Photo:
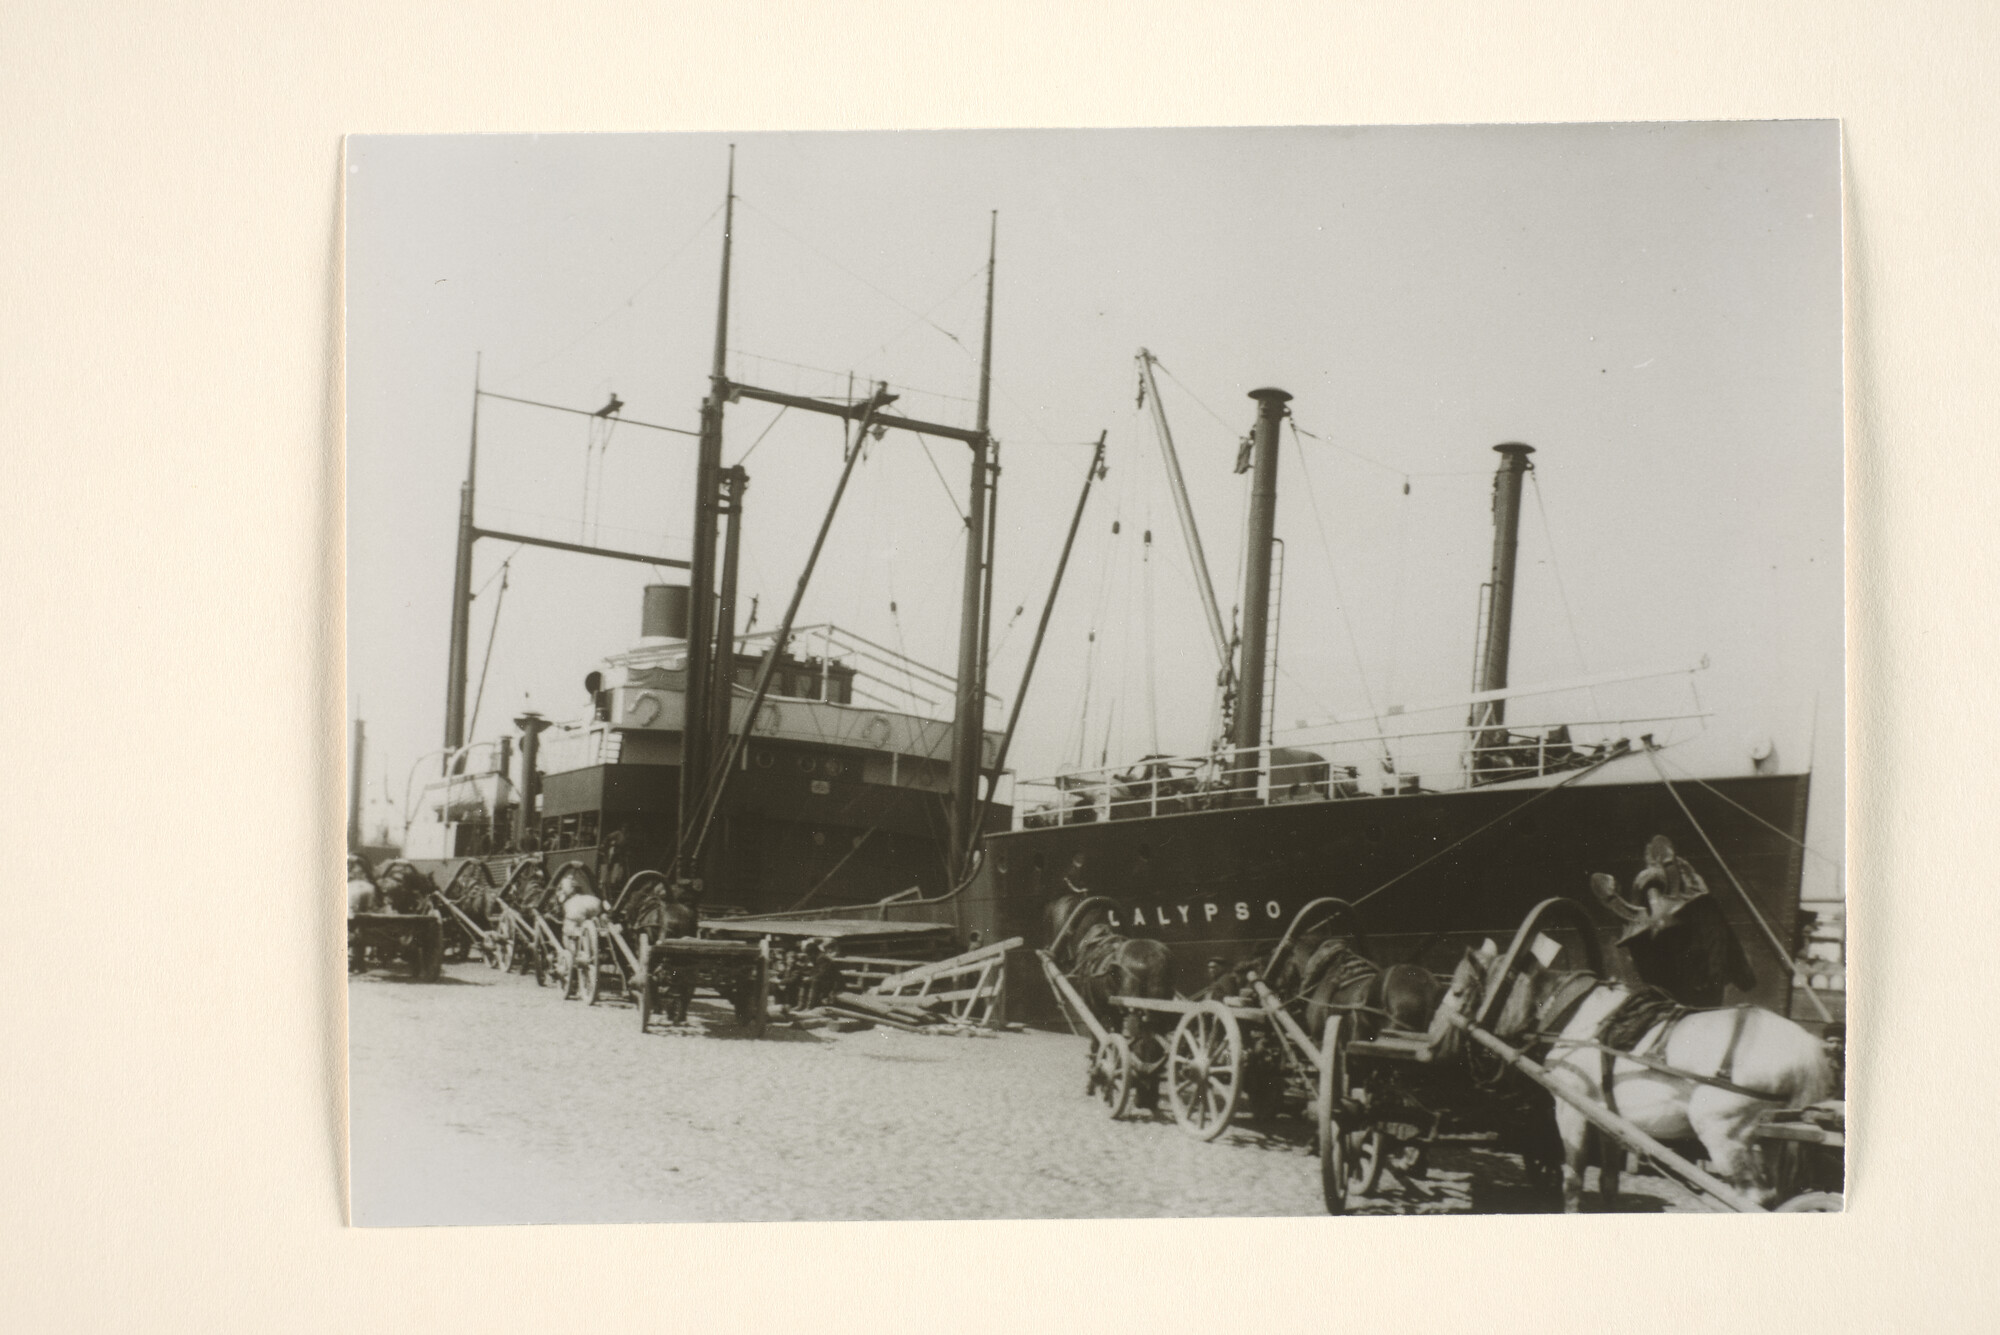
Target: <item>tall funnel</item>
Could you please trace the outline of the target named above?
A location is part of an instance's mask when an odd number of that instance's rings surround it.
[[[642,596],[641,636],[643,642],[655,643],[667,640],[683,640],[687,638],[690,601],[690,591],[687,585],[656,584],[645,586]]]
[[[550,724],[540,714],[530,710],[513,720],[521,734],[520,751],[521,769],[515,835],[516,847],[525,852],[532,851],[530,839],[538,839],[539,824],[537,811],[540,788],[540,775],[538,769],[538,735]]]
[[[1257,782],[1263,719],[1262,708],[1267,669],[1266,658],[1280,426],[1290,394],[1282,389],[1262,388],[1249,393],[1259,406],[1251,444],[1252,491],[1248,533],[1239,675],[1234,710],[1233,740],[1237,753],[1230,788],[1253,797]]]
[[[1512,610],[1523,480],[1534,448],[1523,443],[1504,443],[1493,447],[1503,457],[1495,477],[1493,494],[1494,542],[1489,589],[1488,613],[1478,657],[1475,693],[1505,689],[1508,684]],[[1505,723],[1505,699],[1475,702],[1468,724],[1474,727],[1499,727]]]

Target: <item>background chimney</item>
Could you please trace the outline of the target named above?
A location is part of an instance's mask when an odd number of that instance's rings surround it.
[[[641,643],[655,643],[667,640],[685,640],[687,636],[690,602],[690,589],[684,585],[655,584],[646,586],[643,592],[641,630]]]

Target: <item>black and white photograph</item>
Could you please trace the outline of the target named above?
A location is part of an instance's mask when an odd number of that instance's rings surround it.
[[[1846,1192],[1847,988],[1842,136],[1832,119],[1593,124],[754,133],[352,135],[344,149],[348,1150],[353,1222],[361,1226],[1841,1211]]]

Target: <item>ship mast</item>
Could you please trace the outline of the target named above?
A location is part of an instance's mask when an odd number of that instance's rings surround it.
[[[1486,615],[1476,660],[1475,694],[1505,690],[1508,682],[1512,611],[1523,479],[1533,447],[1520,443],[1504,443],[1493,447],[1502,457],[1493,485],[1494,544],[1490,578],[1486,588]],[[1498,729],[1505,725],[1505,697],[1476,701],[1468,718],[1469,729]],[[1486,745],[1475,737],[1474,746]]]
[[[451,613],[444,748],[444,772],[448,775],[457,752],[465,744],[465,724],[473,545],[476,539],[474,505],[477,460],[480,389],[479,361],[476,355],[474,386],[467,471],[461,488]]]
[[[973,844],[983,765],[983,726],[998,452],[989,431],[997,214],[989,238],[986,306],[976,426],[967,429],[895,415],[884,410],[898,398],[881,385],[863,402],[824,400],[733,382],[726,375],[726,350],[733,207],[733,148],[725,215],[721,282],[710,390],[702,408],[690,590],[687,679],[679,822],[682,865],[693,876],[726,777],[715,762],[741,748],[742,737],[728,726],[734,644],[721,639],[714,589],[719,514],[731,513],[733,545],[743,479],[731,477],[727,499],[720,460],[725,404],[744,398],[861,423],[861,435],[893,429],[963,442],[972,452],[959,658],[953,726],[948,868],[956,880]],[[761,696],[761,689],[750,702],[753,718]],[[858,459],[861,441],[858,435],[851,452]]]
[[[711,714],[714,674],[716,611],[716,545],[721,496],[721,458],[724,404],[727,396],[726,360],[733,225],[734,149],[731,145],[727,177],[720,282],[709,394],[703,399],[695,485],[695,507],[690,567],[685,708],[680,776],[679,824],[682,841],[688,839],[709,773],[709,757],[714,729]],[[733,657],[733,644],[724,650]],[[686,870],[699,876],[699,867]]]
[[[721,470],[720,479],[723,492],[722,511],[728,518],[728,529],[723,545],[720,594],[717,611],[710,734],[710,755],[721,755],[728,745],[735,686],[735,654],[738,577],[743,519],[743,493],[749,483],[747,472],[739,465]]]
[[[1220,668],[1226,673],[1230,666],[1230,649],[1201,540],[1153,370],[1156,358],[1143,346],[1137,354],[1144,391],[1151,405],[1152,415],[1177,513]]]
[[[951,803],[948,830],[952,879],[956,882],[964,866],[961,850],[968,856],[975,836],[973,825],[979,794],[983,743],[986,625],[991,553],[988,533],[993,444],[988,431],[991,388],[991,365],[998,213],[991,222],[985,315],[975,429],[970,444],[972,459],[967,519],[951,773]]]
[[[1229,786],[1242,800],[1254,800],[1258,784],[1268,634],[1280,424],[1291,395],[1282,389],[1262,388],[1249,393],[1258,404],[1258,415],[1251,442],[1250,461],[1252,492],[1247,546],[1240,661],[1232,731],[1236,751]]]

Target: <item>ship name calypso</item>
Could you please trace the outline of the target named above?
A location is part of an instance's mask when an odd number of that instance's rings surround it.
[[[1173,905],[1139,906],[1127,912],[1115,910],[1109,914],[1109,924],[1115,928],[1203,926],[1220,922],[1247,922],[1259,919],[1277,920],[1283,917],[1283,908],[1277,900],[1267,900],[1260,905],[1252,901],[1222,901],[1206,900]]]

